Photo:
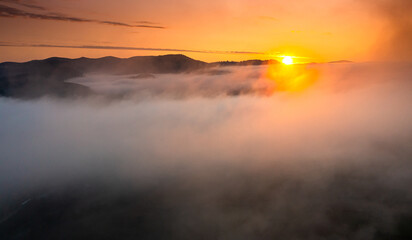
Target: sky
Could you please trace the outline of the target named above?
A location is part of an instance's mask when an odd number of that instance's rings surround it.
[[[410,17],[412,5],[408,0],[379,0],[375,1],[367,0],[298,0],[292,1],[270,0],[212,0],[204,1],[182,0],[154,0],[150,1],[130,0],[0,0],[0,28],[3,34],[0,35],[0,62],[9,61],[24,61],[55,56],[72,58],[83,57],[101,57],[105,56],[128,57],[140,55],[157,55],[173,53],[181,53],[193,58],[209,62],[229,60],[268,59],[283,55],[297,56],[300,62],[317,62],[341,60],[364,61],[397,61],[409,60],[410,51],[405,53],[405,48],[393,49],[387,46],[400,45],[392,42],[399,38],[403,39],[400,43],[407,44],[412,27]]]

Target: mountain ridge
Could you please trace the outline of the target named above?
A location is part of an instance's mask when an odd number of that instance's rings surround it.
[[[149,56],[135,56],[128,58],[120,58],[112,56],[108,56],[100,58],[91,58],[83,57],[72,59],[68,58],[56,57],[47,58],[42,60],[33,60],[26,62],[6,62],[0,63],[0,96],[28,99],[46,96],[68,97],[77,96],[86,96],[92,94],[91,90],[87,87],[79,84],[66,82],[65,81],[72,78],[83,76],[88,73],[98,73],[119,75],[136,74],[182,73],[196,71],[207,68],[233,66],[251,66],[273,64],[279,64],[278,60],[260,60],[256,59],[236,62],[237,61],[229,61],[213,62],[209,63],[193,59],[183,54],[167,54],[169,55]],[[349,62],[347,61],[338,61],[341,62]]]
[[[89,95],[92,92],[86,87],[78,84],[64,82],[69,79],[82,76],[87,73],[94,72],[117,74],[163,73],[178,73],[191,71],[206,67],[208,63],[192,59],[184,55],[178,54],[172,55],[150,56],[139,56],[128,58],[118,58],[110,56],[96,59],[83,57],[74,59],[54,57],[41,60],[34,60],[22,63],[10,62],[0,63],[0,96],[22,98],[36,98],[49,95],[52,96],[64,97]]]

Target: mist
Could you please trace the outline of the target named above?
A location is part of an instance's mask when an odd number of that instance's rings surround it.
[[[31,232],[35,238],[52,239],[59,233],[74,228],[82,230],[71,232],[66,238],[85,238],[94,234],[107,238],[119,236],[126,240],[138,236],[143,239],[192,239],[201,237],[212,239],[394,239],[410,235],[408,227],[412,218],[412,192],[410,188],[412,181],[412,93],[411,64],[355,64],[323,64],[306,66],[305,71],[316,71],[316,81],[300,92],[276,91],[276,85],[267,76],[268,66],[238,67],[225,68],[218,74],[193,73],[183,74],[156,74],[146,79],[130,80],[130,76],[93,75],[68,81],[86,85],[103,94],[124,96],[114,102],[97,97],[66,100],[49,98],[27,101],[0,98],[0,114],[1,118],[0,139],[1,164],[0,173],[0,225],[7,225],[15,214],[45,201],[58,213],[57,224],[52,225],[47,233]],[[250,89],[233,95],[227,94],[228,89]],[[52,207],[62,203],[66,211],[61,212]],[[17,212],[10,211],[17,203],[19,207]],[[9,234],[2,226],[0,233]]]
[[[185,99],[195,97],[217,97],[222,96],[253,95],[259,95],[266,94],[270,87],[269,81],[260,81],[267,67],[263,66],[251,66],[238,67],[240,66],[212,67],[199,68],[199,70],[180,73],[148,74],[106,74],[97,72],[93,72],[80,77],[70,79],[66,82],[79,84],[88,87],[98,96],[108,99],[113,99],[117,100],[122,99],[140,101],[158,99]]]
[[[382,31],[384,36],[376,40],[378,44],[374,50],[374,54],[378,59],[382,59],[399,62],[402,61],[411,61],[412,51],[411,43],[412,39],[412,21],[411,17],[412,13],[412,2],[408,0],[365,0],[360,2],[364,5],[365,11],[371,14],[371,16],[378,17],[383,23]]]

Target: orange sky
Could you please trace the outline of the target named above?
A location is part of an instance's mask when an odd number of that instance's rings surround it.
[[[166,51],[121,50],[115,47],[152,48],[211,51],[212,53],[179,52],[194,58],[206,61],[258,59],[268,59],[279,54],[305,57],[301,61],[329,61],[345,59],[359,61],[381,60],[374,53],[387,35],[386,20],[359,1],[351,0],[239,0],[152,0],[148,1],[134,0],[16,0],[0,0],[0,28],[2,32],[0,36],[0,61],[23,61],[57,56],[74,58],[83,56],[90,57],[100,57],[110,55],[120,57],[128,57],[138,55],[158,55],[176,52]],[[31,47],[12,47],[3,45],[98,46],[113,46],[113,50],[79,48]],[[121,26],[117,23],[132,25],[147,25],[163,28],[153,28],[129,26]],[[113,25],[102,22],[117,22]],[[59,17],[51,20],[50,16]],[[70,18],[78,19],[70,22]]]

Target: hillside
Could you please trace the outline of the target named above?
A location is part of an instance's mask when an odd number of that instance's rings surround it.
[[[94,72],[98,73],[117,74],[163,73],[177,73],[190,71],[205,67],[207,63],[189,58],[183,55],[165,55],[163,56],[138,56],[125,59],[113,57],[107,57],[95,59],[85,58],[72,59],[62,58],[50,58],[43,60],[38,60],[22,63],[16,63],[8,62],[0,64],[0,96],[23,98],[35,98],[48,95],[61,97],[82,96],[90,94],[90,90],[86,87],[77,84],[63,82],[71,78],[83,76],[84,74]]]

